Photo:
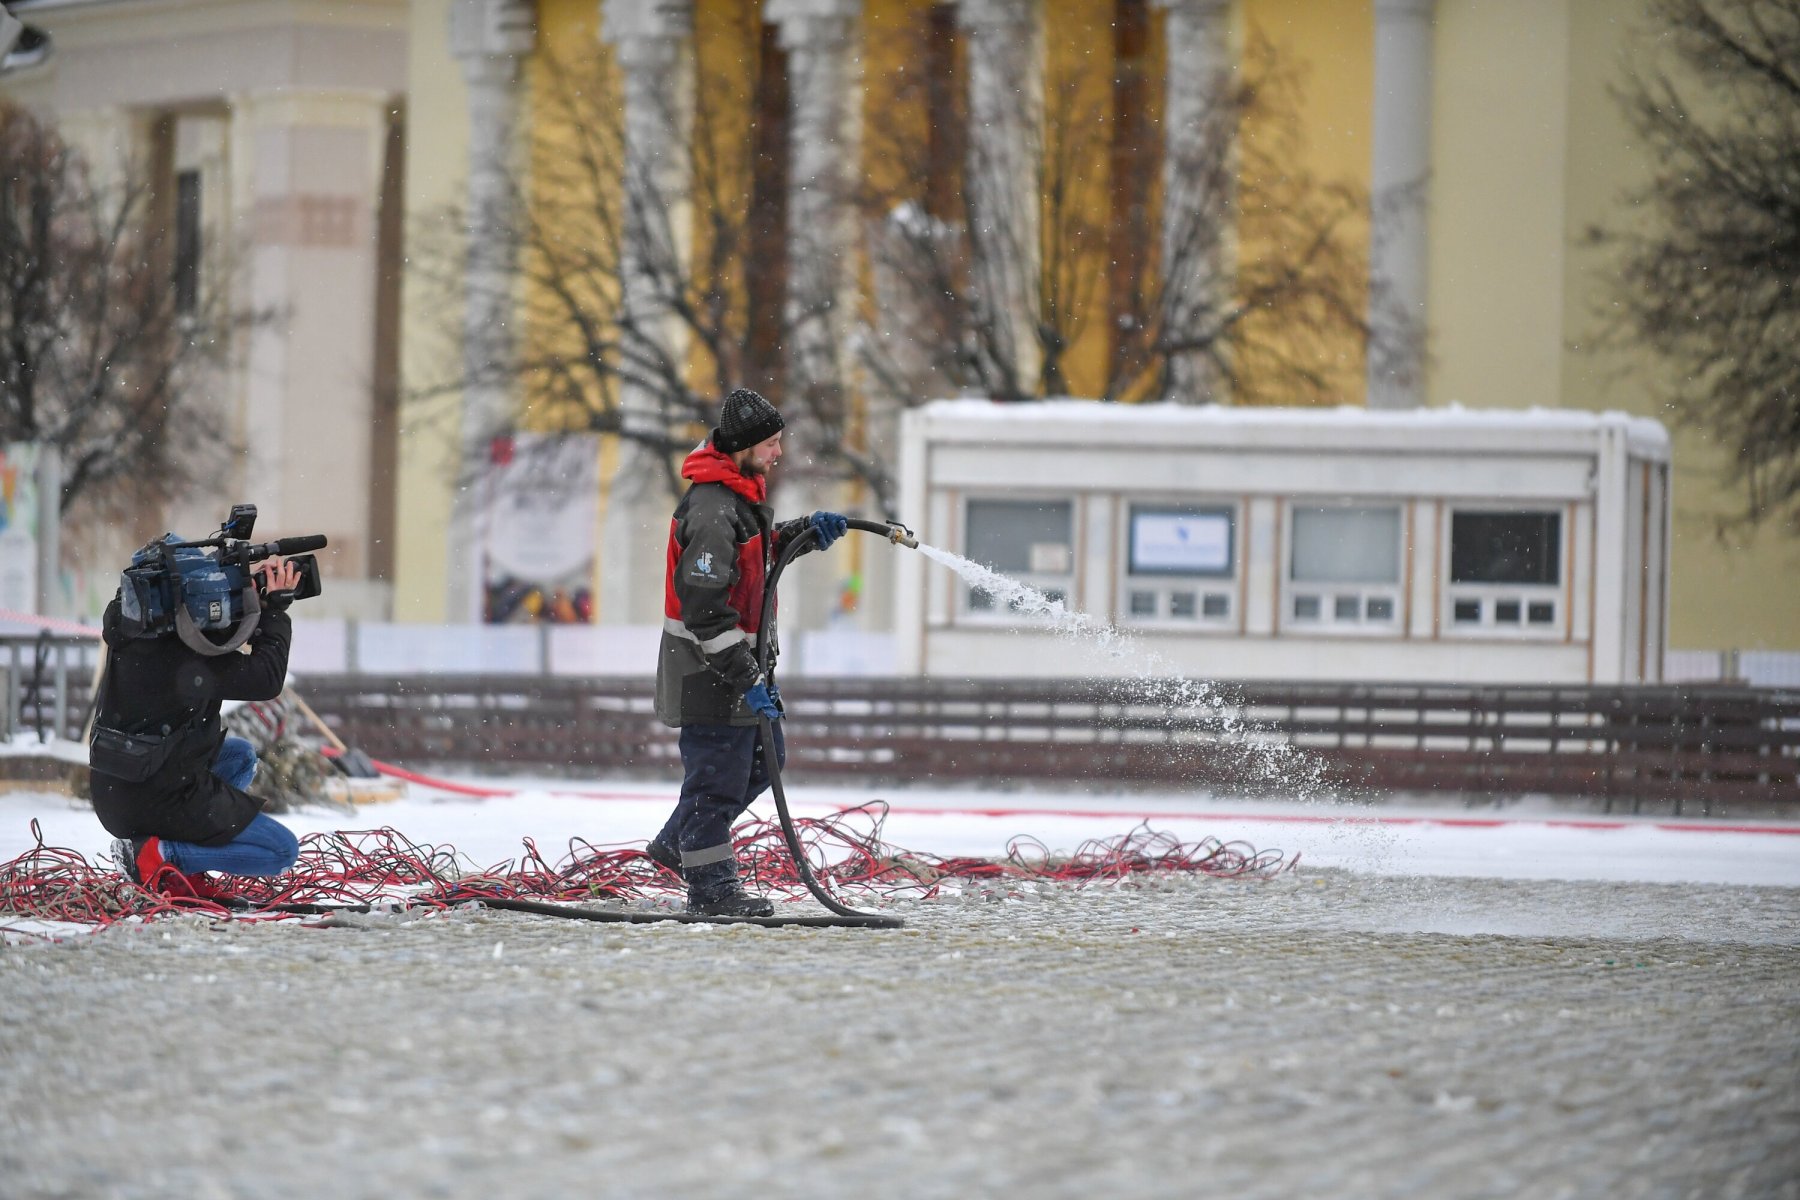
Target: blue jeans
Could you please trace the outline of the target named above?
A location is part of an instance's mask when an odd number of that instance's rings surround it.
[[[693,869],[731,860],[730,826],[770,784],[757,726],[736,726],[725,724],[688,724],[680,729],[679,744],[685,775],[678,803],[657,839],[681,852],[683,865],[694,883]],[[785,739],[780,721],[772,725],[777,765],[785,765]]]
[[[253,745],[246,739],[229,735],[224,739],[211,768],[213,774],[237,790],[246,790],[254,779],[258,765],[258,761]]]
[[[185,874],[213,871],[242,876],[276,876],[290,868],[298,856],[298,840],[290,830],[266,814],[259,813],[237,837],[225,845],[212,847],[166,840],[160,841],[163,858]],[[243,738],[226,737],[212,766],[212,773],[236,789],[243,790],[253,781],[258,763],[252,744]]]

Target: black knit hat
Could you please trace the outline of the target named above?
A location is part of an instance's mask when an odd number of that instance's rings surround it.
[[[782,431],[785,423],[779,412],[761,394],[746,388],[738,388],[729,393],[723,403],[718,427],[712,432],[712,442],[717,449],[729,455],[756,445]]]

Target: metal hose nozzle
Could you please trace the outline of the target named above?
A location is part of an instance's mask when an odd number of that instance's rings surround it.
[[[914,549],[918,549],[918,541],[910,529],[897,521],[889,520],[879,522],[851,516],[847,521],[848,527],[885,536],[892,543]]]

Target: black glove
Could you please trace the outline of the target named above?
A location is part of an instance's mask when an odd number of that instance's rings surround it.
[[[761,675],[757,658],[747,642],[740,641],[715,654],[706,657],[707,665],[721,677],[728,686],[741,693],[757,682]]]

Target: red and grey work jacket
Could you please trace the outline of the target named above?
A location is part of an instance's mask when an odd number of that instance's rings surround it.
[[[688,456],[681,473],[691,484],[672,517],[666,557],[664,625],[657,671],[657,713],[666,724],[712,723],[755,724],[757,718],[742,701],[742,694],[755,680],[765,584],[782,545],[804,527],[804,519],[775,524],[766,501],[766,479],[742,475],[731,458],[707,443]]]

